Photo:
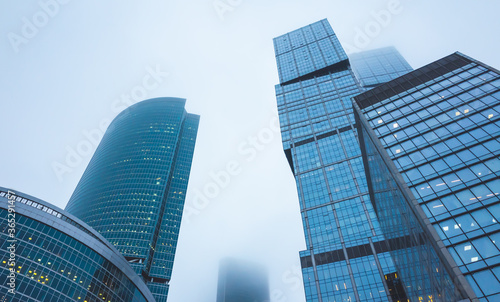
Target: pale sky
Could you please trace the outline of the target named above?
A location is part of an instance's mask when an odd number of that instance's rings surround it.
[[[295,183],[282,150],[280,137],[274,126],[277,116],[274,86],[278,81],[272,38],[327,17],[348,52],[394,45],[415,69],[456,51],[461,52],[496,68],[500,68],[500,41],[498,37],[500,4],[497,0],[470,1],[456,0],[429,1],[399,0],[380,1],[366,0],[256,0],[84,1],[41,0],[37,1],[1,1],[0,6],[0,95],[2,116],[0,133],[5,142],[0,150],[0,185],[32,195],[64,208],[97,145],[95,138],[101,123],[113,119],[125,103],[123,95],[133,95],[138,99],[166,96],[186,98],[188,112],[202,115],[186,202],[189,213],[184,214],[168,302],[200,301],[211,302],[216,298],[218,260],[222,257],[233,256],[262,263],[269,268],[270,288],[275,297],[272,301],[305,302],[299,267],[298,251],[305,248]],[[205,185],[215,183],[211,176],[226,170],[228,164],[239,167],[228,183],[218,183],[218,193],[201,201]],[[53,168],[65,166],[58,175]]]

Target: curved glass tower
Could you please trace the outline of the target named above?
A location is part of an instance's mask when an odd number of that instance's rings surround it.
[[[187,113],[184,108],[186,100],[175,98],[155,98],[138,103],[121,112],[111,123],[67,205],[66,210],[83,220],[106,238],[124,255],[137,273],[143,276],[157,301],[166,301],[178,236],[199,121],[199,116]]]
[[[130,266],[121,254],[97,232],[77,218],[53,205],[30,195],[0,187],[0,302],[79,301],[155,302],[154,297],[141,278],[135,274]]]

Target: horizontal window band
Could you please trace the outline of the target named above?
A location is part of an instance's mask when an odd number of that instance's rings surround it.
[[[331,73],[348,70],[348,69],[350,65],[348,59],[344,60],[329,66],[320,69],[289,80],[279,84],[282,86],[295,83],[302,81],[308,80],[313,78],[327,75]]]
[[[424,245],[425,243],[424,235],[420,234],[417,238],[411,235],[407,235],[402,237],[394,238],[376,242],[373,243],[377,254],[399,250],[414,247],[420,245]],[[339,249],[332,251],[316,254],[314,259],[317,266],[346,260],[343,249]],[[373,255],[373,253],[369,243],[362,245],[345,248],[349,259],[353,259]],[[311,256],[301,257],[301,268],[313,267]]]
[[[347,131],[352,130],[351,126],[349,125],[332,131],[330,131],[316,136],[317,141],[318,140],[322,139]],[[296,147],[301,146],[315,141],[315,139],[314,137],[310,137],[310,138],[294,143],[295,148]],[[353,127],[356,127],[356,124],[353,124]],[[291,148],[293,148],[292,145]]]

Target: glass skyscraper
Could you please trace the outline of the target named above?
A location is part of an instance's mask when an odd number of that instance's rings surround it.
[[[396,244],[384,235],[370,198],[353,112],[351,98],[366,90],[356,78],[345,53],[327,20],[317,22],[273,39],[280,82],[276,87],[276,91],[284,151],[296,180],[307,247],[300,255],[306,296],[307,301],[407,301],[412,293],[405,286],[393,260],[394,249],[412,248],[412,243]],[[365,82],[367,87],[400,76],[398,72],[408,71],[410,67],[400,56],[392,59],[382,58],[371,58],[367,56],[365,61],[378,60],[380,67],[397,61],[392,70],[385,69],[384,73],[372,72],[372,82]],[[450,295],[448,301],[456,301],[465,295],[461,286],[456,284],[456,278],[446,278],[444,271],[436,286],[440,292],[435,294],[433,301],[440,301],[439,293]],[[359,63],[359,74],[368,74]]]
[[[363,137],[361,144],[367,156],[369,183],[375,192],[374,204],[379,207],[380,221],[386,221],[388,226],[395,226],[395,222],[390,219],[391,212],[382,210],[390,204],[395,208],[395,196],[403,196],[414,209],[421,212],[427,225],[437,233],[460,270],[464,274],[480,301],[500,301],[500,179],[500,71],[459,53],[455,53],[354,98]],[[390,182],[399,184],[391,189],[381,187]]]
[[[42,200],[20,192],[0,187],[0,302],[69,301],[91,302],[95,301],[150,302],[156,301],[143,280],[135,273],[126,260],[107,240],[76,217]],[[14,288],[14,293],[8,291]],[[9,229],[15,229],[13,233]]]
[[[108,240],[123,254],[137,273],[143,277],[158,302],[166,301],[175,253],[192,160],[199,121],[199,116],[187,113],[185,109],[185,100],[176,98],[156,98],[137,103],[120,113],[110,125],[68,203],[66,210],[87,223]]]
[[[413,70],[411,66],[407,62],[394,47],[387,47],[383,48],[365,51],[349,55],[349,59],[357,79],[358,79],[362,86],[367,88],[374,87],[403,75]]]
[[[218,282],[217,297],[216,302],[270,302],[270,296],[268,274],[265,268],[254,263],[231,258],[225,258],[220,262]]]

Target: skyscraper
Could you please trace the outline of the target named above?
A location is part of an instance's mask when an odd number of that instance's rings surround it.
[[[166,301],[175,253],[199,121],[199,116],[187,113],[184,108],[186,100],[174,98],[155,98],[138,103],[121,112],[110,125],[68,203],[66,210],[84,221],[105,237],[125,256],[136,272],[144,278],[157,301]]]
[[[354,72],[361,85],[366,88],[375,87],[405,74],[413,70],[407,62],[394,47],[386,47],[383,48],[365,51],[349,55],[349,60],[352,66]]]
[[[42,200],[20,192],[0,187],[0,302],[69,301],[80,301],[85,302],[98,301],[143,302],[154,302],[153,296],[141,278],[136,275],[126,260],[107,240],[76,217]],[[10,238],[9,233],[15,236]]]
[[[370,199],[353,113],[351,98],[365,90],[356,78],[345,53],[327,20],[322,20],[274,39],[274,44],[280,82],[276,87],[276,91],[284,151],[296,180],[306,240],[307,250],[300,253],[306,297],[307,301],[407,301],[409,294],[403,285],[392,256],[393,249],[406,249],[408,245],[398,245],[385,236],[380,226]],[[443,278],[437,280],[436,290],[449,295],[449,299],[455,301],[465,295],[460,284],[453,283],[455,278]],[[406,63],[395,66],[384,73],[372,73],[376,83],[391,79],[400,75],[397,71],[407,70],[410,66]],[[384,60],[388,63],[405,61],[400,57]],[[367,74],[360,68],[360,74]],[[374,58],[382,63],[382,58]]]
[[[268,278],[266,269],[254,263],[231,258],[225,258],[220,262],[219,273],[217,296],[216,302],[270,302],[270,296]]]
[[[423,216],[427,226],[436,232],[444,244],[443,248],[449,252],[481,301],[500,301],[500,223],[500,120],[500,71],[459,53],[455,53],[405,75],[354,98],[361,135],[361,144],[367,159],[369,182],[381,223],[393,229],[397,223],[399,229],[405,228],[403,219],[391,219],[397,208],[395,201],[401,200]],[[388,183],[397,184],[389,188],[385,187]]]

